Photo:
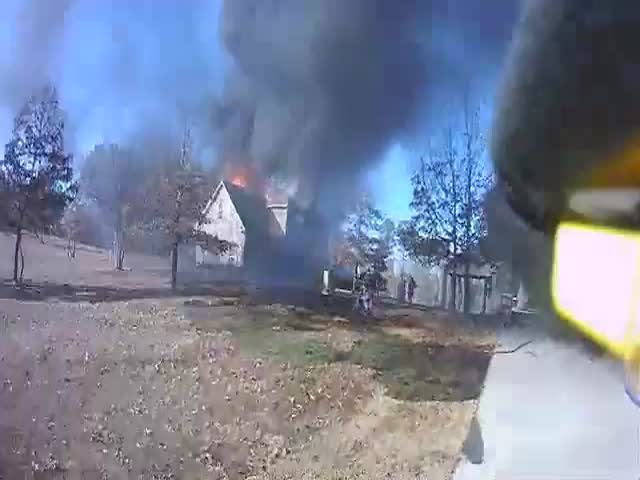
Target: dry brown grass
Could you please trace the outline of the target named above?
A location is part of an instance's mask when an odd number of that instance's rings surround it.
[[[345,423],[333,424],[313,441],[301,457],[294,459],[286,459],[279,463],[267,474],[258,478],[319,479],[330,478],[353,479],[412,479],[419,478],[448,479],[452,473],[474,409],[474,401],[456,405],[448,402],[432,402],[410,403],[398,401],[386,396],[382,389],[378,389],[362,411]]]
[[[70,260],[66,252],[66,241],[57,237],[45,236],[44,243],[30,234],[23,236],[23,247],[25,255],[24,280],[36,282],[53,282],[60,284],[103,286],[115,286],[122,288],[144,287],[149,288],[169,287],[169,259],[131,253],[125,257],[125,272],[114,271],[112,262],[107,251],[84,245],[77,245],[76,259]],[[0,278],[12,278],[14,242],[16,237],[0,231]]]
[[[437,363],[421,345],[436,344],[484,350],[492,340],[459,325],[453,326],[425,312],[410,309],[378,325],[354,325],[343,318],[280,305],[243,305],[233,298],[203,298],[203,307],[185,306],[182,297],[89,303],[84,301],[30,301],[0,298],[0,478],[63,478],[240,479],[413,478],[448,479],[455,464],[474,409],[474,401],[411,401],[400,400],[407,389],[393,390],[396,371],[404,381],[424,374],[423,364],[432,365],[431,377],[438,376],[446,362]],[[28,274],[35,280],[132,288],[164,286],[167,278],[160,274],[163,261],[155,259],[148,274],[143,263],[131,272],[112,273],[105,253],[86,250],[72,263],[57,246],[31,239],[32,258],[41,263]],[[482,371],[463,362],[446,373],[456,382],[470,372]],[[443,396],[453,384],[444,383],[436,390]],[[470,385],[477,385],[479,379],[469,377]],[[427,388],[418,395],[434,395]]]
[[[0,367],[4,387],[0,394],[2,431],[14,442],[0,460],[4,478],[18,478],[25,472],[45,470],[50,478],[64,474],[76,478],[161,477],[171,472],[179,478],[243,478],[252,473],[264,471],[281,456],[295,453],[297,447],[309,440],[330,421],[351,416],[371,393],[371,375],[349,365],[295,368],[242,354],[228,334],[196,333],[175,308],[175,299],[152,303],[145,301],[97,305],[2,302],[9,323],[0,342],[2,356]]]

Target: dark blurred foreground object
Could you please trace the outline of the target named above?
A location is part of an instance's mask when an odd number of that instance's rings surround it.
[[[532,227],[553,236],[555,244],[552,289],[555,309],[576,327],[625,361],[625,386],[629,397],[640,406],[640,331],[636,298],[638,294],[636,259],[640,245],[640,80],[640,0],[527,0],[511,48],[492,132],[491,153],[499,179],[498,184],[511,208]],[[588,285],[580,282],[592,271],[597,271],[601,278],[611,277],[608,287],[588,295]]]
[[[509,204],[531,227],[552,233],[559,219],[567,213],[567,192],[583,187],[640,187],[640,49],[640,2],[636,0],[527,0],[509,54],[504,81],[500,93],[492,132],[491,151],[500,182],[506,193]]]

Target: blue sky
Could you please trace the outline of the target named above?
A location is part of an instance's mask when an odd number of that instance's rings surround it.
[[[45,0],[60,4],[66,1],[71,5],[65,15],[60,35],[55,38],[56,45],[38,57],[45,57],[49,65],[46,73],[57,85],[74,134],[74,149],[79,153],[101,140],[125,141],[142,122],[152,122],[172,108],[172,116],[179,107],[195,109],[204,105],[205,95],[215,95],[222,86],[224,61],[216,27],[220,2],[216,0],[190,0],[191,9],[185,9],[180,1],[130,0]],[[21,76],[19,57],[36,55],[23,45],[15,45],[20,42],[19,21],[21,8],[30,4],[37,5],[41,0],[2,0],[9,8],[0,20],[0,75],[9,72]],[[10,119],[5,110],[0,117],[0,140],[5,140]],[[35,48],[47,49],[49,39],[43,34],[42,44]]]
[[[379,166],[369,173],[368,181],[377,203],[383,212],[396,222],[409,217],[411,213],[409,206],[411,199],[412,191],[409,179],[412,171],[411,166],[416,157],[416,153],[403,147],[399,144],[394,144],[388,150]]]
[[[157,0],[42,0],[61,4],[66,1],[71,5],[60,27],[61,35],[50,38],[38,31],[30,53],[20,44],[19,17],[25,5],[38,5],[39,0],[3,0],[4,15],[0,19],[0,77],[15,74],[19,84],[23,76],[38,75],[39,71],[24,70],[24,65],[19,60],[33,55],[47,63],[46,74],[58,84],[72,135],[68,142],[78,158],[100,141],[126,142],[143,122],[152,123],[170,116],[179,124],[181,111],[199,112],[206,109],[206,102],[220,93],[228,61],[218,40],[217,21],[221,0],[190,0],[188,10],[181,2]],[[411,165],[419,155],[414,143],[393,143],[366,178],[380,208],[396,221],[409,217]],[[473,71],[469,43],[443,30],[442,35],[443,47],[453,62]],[[10,133],[12,112],[0,99],[0,142],[4,145]],[[492,98],[495,73],[490,69],[489,75],[479,70],[480,95],[484,100]],[[430,124],[437,125],[439,115],[431,113]]]

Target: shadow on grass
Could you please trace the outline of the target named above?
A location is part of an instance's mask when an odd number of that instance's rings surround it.
[[[227,287],[223,286],[215,287],[197,287],[179,288],[173,291],[169,288],[130,288],[100,285],[77,285],[46,282],[31,282],[27,281],[17,285],[7,279],[0,283],[0,299],[13,299],[27,301],[39,301],[92,302],[111,302],[141,299],[149,299],[204,295],[239,296],[246,295],[245,289],[240,287]]]
[[[316,292],[299,288],[261,288],[251,287],[245,284],[224,282],[182,286],[173,291],[169,288],[126,287],[118,286],[118,277],[113,277],[113,285],[84,285],[50,282],[35,282],[27,280],[17,285],[8,279],[0,280],[0,299],[14,299],[24,301],[36,301],[93,302],[113,302],[130,300],[196,296],[202,296],[224,298],[224,305],[242,305],[246,307],[265,306],[285,304],[295,310],[296,314],[301,317],[316,314],[331,316],[341,315],[349,317],[351,321],[358,323],[365,320],[352,310],[353,300],[350,296],[339,296],[325,297]],[[184,305],[192,308],[213,306],[204,301],[200,306],[196,300],[190,305]]]
[[[484,348],[465,344],[445,346],[431,343],[415,342],[401,336],[386,333],[376,325],[355,325],[349,321],[338,325],[347,330],[358,330],[359,338],[348,351],[336,351],[321,332],[337,325],[331,318],[305,312],[303,315],[284,309],[275,313],[262,310],[242,314],[232,307],[222,308],[216,320],[207,322],[205,329],[230,331],[240,348],[254,355],[298,367],[339,362],[347,362],[373,370],[377,380],[385,386],[388,395],[399,400],[418,401],[449,401],[456,402],[474,399],[480,396],[492,353]],[[334,328],[331,335],[341,335]]]
[[[490,353],[479,348],[463,345],[452,345],[446,346],[424,343],[415,343],[399,336],[375,333],[355,344],[351,351],[337,355],[338,359],[356,364],[375,370],[377,377],[387,388],[387,394],[400,400],[421,401],[427,400],[436,401],[463,401],[477,398],[481,393],[491,357]]]

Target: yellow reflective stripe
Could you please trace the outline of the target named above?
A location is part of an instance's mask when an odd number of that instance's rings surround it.
[[[630,315],[625,336],[625,354],[637,344],[640,340],[640,329],[638,328],[640,319],[640,258],[635,271],[635,276],[633,284],[633,289],[632,302],[630,311]],[[640,240],[636,240],[637,247],[640,251]]]
[[[638,311],[634,304],[638,303],[637,294],[640,283],[640,269],[631,267],[628,262],[640,262],[640,235],[634,231],[623,231],[605,227],[566,223],[559,225],[554,246],[554,263],[552,273],[552,295],[555,308],[570,324],[618,357],[623,358],[629,338],[628,333],[634,313]],[[594,288],[584,288],[584,281],[590,286],[594,272],[599,273],[608,281],[608,287],[593,293]]]

